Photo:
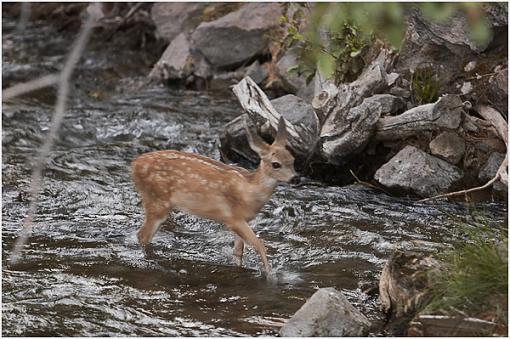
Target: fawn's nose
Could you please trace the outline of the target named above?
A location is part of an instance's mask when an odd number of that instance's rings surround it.
[[[301,179],[302,178],[298,175],[296,175],[290,179],[289,183],[293,185],[296,185],[300,183]]]

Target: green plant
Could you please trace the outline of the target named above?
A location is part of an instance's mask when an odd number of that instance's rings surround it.
[[[455,244],[454,248],[443,253],[437,258],[443,263],[443,269],[431,277],[432,299],[424,311],[459,310],[472,316],[478,316],[491,314],[493,319],[506,324],[507,316],[505,312],[508,295],[508,230],[503,227],[492,227],[478,224],[472,225],[465,224],[462,228],[465,235],[464,239]]]
[[[410,3],[384,2],[356,3],[341,2],[343,3],[315,3],[311,5],[300,3],[285,5],[289,14],[284,15],[281,20],[285,30],[283,47],[297,46],[298,50],[297,64],[289,70],[311,79],[317,67],[325,78],[332,78],[338,83],[351,79],[365,63],[363,54],[375,39],[385,42],[394,48],[399,49],[402,43],[406,26],[405,17],[407,12],[413,9],[419,9],[426,19],[440,23],[455,15],[465,15],[472,39],[479,44],[483,44],[489,40],[491,33],[487,18],[483,9],[484,4],[476,3]],[[425,91],[425,99],[433,97],[433,86]]]
[[[439,95],[439,83],[437,74],[435,70],[432,65],[426,65],[415,68],[417,69],[412,73],[411,78],[411,91],[414,103],[419,105],[434,102],[438,99]]]

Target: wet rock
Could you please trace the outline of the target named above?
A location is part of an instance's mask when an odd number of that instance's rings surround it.
[[[484,183],[488,181],[494,177],[505,158],[505,154],[496,152],[493,152],[489,157],[487,161],[480,171],[478,177],[480,181]],[[497,191],[506,191],[508,188],[499,181],[496,181],[492,187]]]
[[[194,51],[186,34],[181,33],[172,41],[163,54],[160,59],[155,65],[149,75],[150,78],[154,79],[158,79],[166,81],[180,80],[185,79],[193,75],[200,78],[209,78],[212,74],[210,67],[203,57],[198,52]]]
[[[280,335],[284,337],[309,337],[322,336],[333,337],[356,336],[364,336],[368,334],[370,323],[367,318],[351,305],[342,293],[332,288],[322,288],[315,292],[312,296],[284,325],[280,331]]]
[[[443,160],[430,155],[412,146],[406,146],[389,161],[377,170],[375,174],[375,179],[383,185],[389,188],[413,192],[422,197],[429,197],[449,191],[463,176],[463,171],[451,164]]]
[[[281,14],[281,6],[277,3],[249,3],[244,5],[239,9],[211,22],[202,22],[192,34],[193,45],[201,52],[214,67],[219,68],[232,68],[265,53],[268,46],[268,42],[267,34],[278,25],[278,19]]]
[[[156,31],[158,36],[166,41],[170,42],[181,33],[187,33],[193,30],[202,20],[202,14],[208,3],[176,2],[167,2],[165,3],[156,3],[152,6],[151,13],[151,17],[156,27]]]
[[[464,154],[465,150],[465,143],[464,139],[459,136],[456,132],[450,131],[443,132],[430,142],[429,146],[432,154],[437,156],[453,164],[457,164],[462,158]]]

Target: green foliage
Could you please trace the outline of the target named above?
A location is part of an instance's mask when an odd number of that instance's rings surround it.
[[[438,99],[439,95],[439,83],[437,73],[432,65],[424,65],[426,66],[417,67],[415,71],[411,76],[411,91],[413,100],[415,104],[420,105],[428,103],[434,102]]]
[[[479,224],[475,225],[464,225],[465,240],[457,243],[454,248],[442,254],[439,258],[445,267],[442,271],[431,279],[433,282],[432,286],[433,296],[425,311],[449,310],[453,308],[464,311],[470,315],[476,316],[473,311],[480,314],[487,311],[492,312],[502,321],[506,321],[506,315],[498,311],[498,304],[503,303],[503,309],[507,307],[504,303],[508,297],[508,229],[501,227],[492,227]]]
[[[343,3],[315,3],[309,6],[303,3],[287,4],[288,8],[295,6],[292,11],[292,15],[283,16],[281,22],[286,28],[286,34],[284,46],[298,46],[298,65],[290,70],[308,78],[312,77],[318,67],[325,78],[334,78],[336,83],[352,80],[369,60],[365,59],[368,48],[376,40],[384,41],[395,49],[400,49],[406,28],[405,16],[408,11],[415,8],[419,9],[426,19],[440,23],[446,21],[454,15],[465,15],[469,26],[472,39],[477,43],[482,44],[487,42],[491,34],[486,16],[480,3],[439,3],[435,2],[411,3],[385,2],[355,3],[341,2]],[[426,95],[422,98],[426,101],[433,97],[433,88],[425,89]],[[302,23],[307,20],[306,25]]]

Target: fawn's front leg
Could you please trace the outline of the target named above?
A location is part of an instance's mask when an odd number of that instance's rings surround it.
[[[245,220],[233,220],[225,224],[234,232],[243,240],[255,249],[261,258],[266,274],[269,275],[271,271],[271,268],[268,262],[266,255],[266,248],[261,240],[258,238]],[[236,243],[239,244],[239,242]]]
[[[244,246],[244,241],[239,235],[235,234],[235,238],[233,252],[235,261],[238,266],[242,266],[242,261]]]

